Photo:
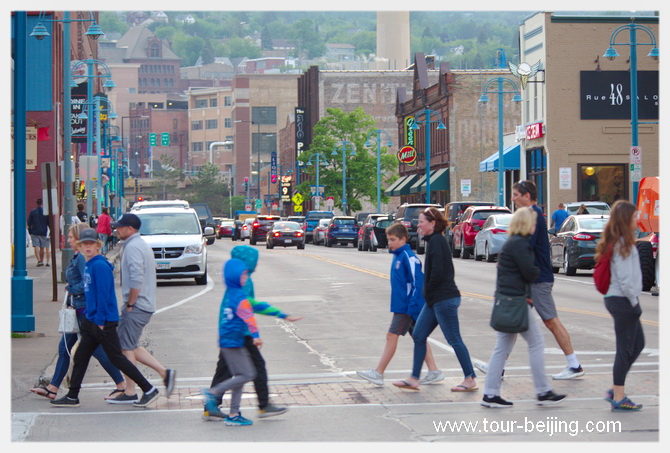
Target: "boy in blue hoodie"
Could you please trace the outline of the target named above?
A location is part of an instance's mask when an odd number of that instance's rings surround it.
[[[208,389],[201,389],[204,401],[204,419],[224,419],[226,425],[235,426],[246,426],[254,423],[243,417],[239,410],[240,403],[244,384],[255,378],[256,372],[248,351],[245,347],[245,337],[248,333],[253,339],[254,346],[261,347],[262,343],[254,316],[252,307],[243,289],[247,281],[248,275],[248,268],[243,261],[236,259],[230,259],[224,265],[223,272],[226,289],[221,305],[219,319],[219,341],[220,351],[231,371],[232,377]],[[233,390],[230,405],[230,414],[227,416],[218,409],[217,398],[229,389]]]
[[[393,314],[391,324],[387,333],[385,347],[377,367],[366,371],[358,371],[356,375],[377,385],[383,385],[383,374],[394,355],[397,347],[399,336],[404,336],[408,331],[411,337],[413,326],[425,303],[422,293],[424,277],[421,268],[421,263],[408,244],[409,233],[406,227],[400,223],[393,223],[386,230],[389,252],[394,255],[391,267],[390,277],[391,285],[391,299],[390,310]],[[437,367],[429,345],[427,348],[425,362],[429,370],[426,376],[421,380],[421,384],[429,384],[444,380],[444,375]]]
[[[254,313],[269,316],[273,316],[293,322],[300,320],[302,316],[289,316],[266,302],[256,301],[255,296],[254,285],[251,276],[255,270],[258,262],[259,253],[256,248],[245,245],[241,245],[233,248],[231,252],[231,257],[243,261],[248,267],[248,277],[243,289],[252,307]],[[269,400],[268,378],[264,360],[259,349],[254,345],[252,336],[248,334],[245,337],[245,345],[256,370],[256,377],[253,381],[258,400],[259,417],[264,418],[282,414],[286,412],[287,408],[273,405]],[[226,362],[224,355],[220,353],[215,374],[212,381],[211,387],[230,378],[232,375]],[[220,406],[223,395],[216,401]]]
[[[117,330],[119,314],[114,284],[113,266],[100,252],[102,244],[95,229],[88,228],[81,231],[78,243],[82,254],[86,260],[84,276],[84,289],[86,304],[84,315],[81,321],[81,339],[73,360],[74,365],[68,394],[60,399],[52,400],[51,404],[60,407],[79,407],[78,395],[91,357],[100,344],[113,365],[135,382],[142,388],[144,395],[134,406],[144,407],[157,399],[159,392],[122,353]]]

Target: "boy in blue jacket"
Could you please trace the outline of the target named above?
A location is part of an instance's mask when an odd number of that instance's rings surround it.
[[[391,267],[390,277],[391,285],[391,299],[390,310],[393,314],[391,324],[387,333],[385,347],[377,367],[366,371],[358,371],[356,375],[377,385],[383,385],[383,374],[394,355],[397,347],[399,336],[404,336],[408,331],[411,335],[413,326],[425,303],[422,293],[424,277],[421,268],[421,263],[408,244],[409,233],[406,227],[400,223],[393,223],[386,230],[389,252],[394,255]],[[444,374],[437,367],[429,345],[427,347],[425,362],[429,370],[426,376],[420,380],[421,384],[429,384],[445,380]]]
[[[100,344],[113,365],[140,386],[144,393],[140,400],[133,405],[143,407],[158,399],[159,392],[122,353],[117,330],[119,315],[114,283],[113,266],[100,252],[102,244],[95,229],[88,228],[81,231],[78,243],[82,254],[86,260],[84,276],[84,289],[86,304],[84,315],[81,321],[81,339],[73,360],[74,365],[68,394],[60,399],[52,400],[51,404],[60,407],[79,407],[78,394],[91,357]]]
[[[224,419],[226,425],[235,426],[244,426],[253,424],[253,422],[243,417],[239,409],[244,384],[255,378],[256,372],[248,351],[245,347],[245,336],[250,334],[254,346],[261,348],[262,344],[252,307],[243,289],[247,281],[248,275],[248,268],[243,261],[236,259],[230,259],[225,264],[223,270],[224,280],[227,287],[221,305],[219,319],[219,342],[220,350],[233,376],[209,389],[201,389],[204,401],[204,419]],[[227,416],[218,409],[217,398],[228,390],[233,390],[230,405],[230,414]]]

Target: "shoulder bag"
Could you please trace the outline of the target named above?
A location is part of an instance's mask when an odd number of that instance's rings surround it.
[[[491,317],[490,325],[495,331],[506,333],[519,333],[527,331],[529,320],[527,295],[517,296],[509,296],[496,293]]]
[[[79,333],[79,326],[76,311],[70,302],[72,297],[70,293],[66,291],[63,305],[59,311],[59,323],[58,332],[66,334]]]
[[[614,247],[610,246],[599,256],[594,269],[593,277],[596,288],[600,293],[604,295],[608,292],[611,280],[611,261]]]

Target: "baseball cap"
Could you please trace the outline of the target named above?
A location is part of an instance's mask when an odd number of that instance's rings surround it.
[[[97,242],[98,240],[98,235],[95,229],[91,228],[86,228],[81,231],[80,236],[78,241],[79,243],[84,242]]]
[[[125,213],[117,222],[113,222],[111,225],[112,227],[129,226],[137,230],[139,230],[141,226],[141,221],[137,215],[130,213]]]

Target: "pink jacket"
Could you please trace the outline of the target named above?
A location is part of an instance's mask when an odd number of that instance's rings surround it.
[[[112,234],[111,223],[111,217],[103,213],[97,218],[97,227],[96,231],[101,234],[105,234],[110,235]]]

